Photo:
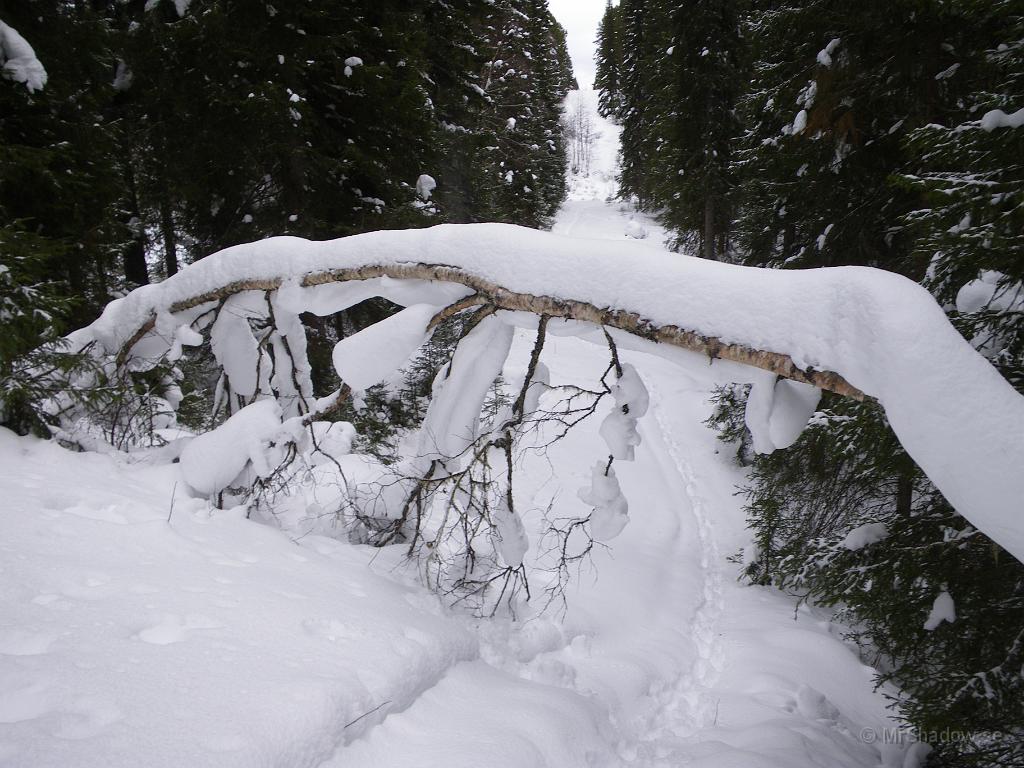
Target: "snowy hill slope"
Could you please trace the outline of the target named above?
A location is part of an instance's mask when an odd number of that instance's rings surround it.
[[[476,620],[441,607],[394,549],[375,550],[330,539],[330,524],[291,516],[267,524],[215,509],[181,494],[177,465],[151,466],[122,457],[70,453],[51,443],[0,435],[0,766],[397,766],[492,767],[649,766],[910,767],[917,763],[901,746],[882,743],[893,726],[868,668],[839,640],[841,629],[772,590],[741,586],[727,557],[744,544],[746,531],[735,486],[744,479],[702,421],[708,413],[705,386],[661,358],[626,352],[652,395],[634,462],[616,464],[632,520],[610,549],[599,548],[568,589],[566,609],[542,611],[544,575],[534,577],[535,598],[515,623],[506,618]],[[545,526],[540,510],[575,512],[584,507],[576,494],[600,454],[597,415],[542,455],[528,455],[517,494],[534,537]],[[593,182],[597,196],[569,201],[556,228],[578,237],[622,238],[629,214],[605,203],[608,166],[602,179],[574,178],[578,196]],[[607,362],[599,348],[572,338],[552,338],[543,355],[555,382],[591,383]],[[533,337],[519,334],[506,367],[510,374],[525,365]],[[636,216],[634,222],[654,233],[654,225]]]

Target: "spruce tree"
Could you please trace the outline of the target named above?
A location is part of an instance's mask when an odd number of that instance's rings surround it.
[[[623,108],[622,79],[622,68],[623,64],[621,6],[614,6],[609,0],[599,24],[595,46],[595,56],[596,72],[593,86],[599,93],[598,113],[603,117],[616,120],[621,119]]]
[[[644,209],[658,209],[663,201],[655,187],[656,180],[664,173],[662,152],[666,147],[663,116],[670,112],[670,90],[671,74],[665,64],[671,37],[669,25],[672,4],[661,0],[623,0],[619,7],[623,29],[623,60],[621,78],[623,99],[622,110],[622,166],[620,180],[621,194],[635,196]]]
[[[562,103],[573,83],[570,79],[563,31],[548,10],[546,0],[510,0],[496,5],[485,25],[486,43],[493,56],[487,65],[483,88],[490,106],[481,117],[481,125],[490,130],[494,141],[481,158],[482,188],[493,196],[489,219],[537,227],[548,225],[565,195],[565,150],[561,130]]]
[[[121,256],[130,232],[117,214],[119,192],[113,158],[120,135],[107,110],[112,92],[108,78],[111,68],[110,35],[103,19],[89,7],[60,4],[39,6],[14,5],[3,9],[3,20],[27,39],[49,75],[44,88],[30,91],[24,84],[0,78],[0,210],[6,243],[15,244],[19,262],[31,271],[42,270],[52,282],[65,284],[64,292],[76,299],[67,318],[73,323],[86,323],[124,285]],[[11,266],[12,273],[22,268]]]
[[[661,132],[667,139],[665,161],[652,183],[664,208],[661,219],[670,229],[699,244],[701,256],[710,259],[719,258],[724,252],[733,215],[731,157],[739,129],[735,106],[741,83],[743,60],[738,3],[731,0],[692,0],[678,5],[671,13],[673,35],[665,68],[670,74],[668,109],[660,114]]]
[[[896,183],[923,196],[924,202],[904,217],[915,237],[915,253],[919,261],[928,265],[925,283],[942,303],[952,308],[952,319],[1016,388],[1024,393],[1024,164],[1024,136],[1008,118],[1024,101],[1024,15],[1014,2],[980,3],[969,3],[971,21],[950,44],[956,52],[956,62],[939,74],[953,111],[943,122],[933,121],[912,131],[906,139],[910,157]]]
[[[777,267],[868,264],[923,279],[954,312],[953,319],[1013,381],[1020,364],[1020,316],[1007,300],[1019,284],[1019,138],[981,127],[988,110],[1012,108],[1020,97],[1012,42],[1021,38],[1012,4],[881,3],[858,6],[825,3],[764,3],[749,19],[748,32],[758,52],[751,89],[744,98],[747,131],[735,167],[745,191],[739,225],[746,262]],[[898,445],[879,406],[826,397],[801,441],[785,451],[754,459],[748,501],[757,550],[748,554],[750,576],[839,609],[867,653],[904,692],[898,708],[910,724],[928,730],[975,734],[967,740],[934,743],[936,765],[1021,765],[1024,759],[1020,668],[1024,624],[1024,567],[971,528],[947,503]],[[743,392],[725,395],[719,417],[731,436],[738,435],[735,404]],[[955,622],[930,622],[932,605],[941,598],[956,604]],[[880,533],[872,544],[856,544],[865,525]],[[900,21],[886,26],[874,22],[883,17]]]

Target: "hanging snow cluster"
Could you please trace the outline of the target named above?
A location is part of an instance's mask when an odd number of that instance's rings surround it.
[[[753,439],[753,448],[756,453],[765,454],[788,447],[796,441],[813,415],[821,398],[821,390],[811,385],[780,378],[771,375],[763,375],[754,382],[748,397],[745,414],[745,421]]]
[[[612,460],[634,461],[635,447],[641,443],[641,437],[637,429],[637,422],[649,409],[649,394],[638,373],[631,364],[623,364],[617,382],[610,389],[614,402],[613,407],[600,426],[599,433],[609,449],[609,461],[597,462],[592,469],[589,486],[579,492],[579,498],[594,508],[590,518],[592,539],[604,541],[617,537],[628,521],[628,503],[623,494],[612,466]]]

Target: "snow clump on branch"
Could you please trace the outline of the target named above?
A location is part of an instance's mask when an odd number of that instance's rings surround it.
[[[14,29],[0,20],[0,61],[3,65],[2,72],[4,78],[25,84],[30,93],[43,89],[47,81],[48,76],[41,62],[36,57],[34,50],[29,43]]]
[[[649,394],[633,365],[624,364],[618,382],[611,387],[611,393],[615,401],[614,407],[602,423],[599,433],[607,444],[611,456],[618,460],[630,461],[634,460],[634,449],[642,441],[637,429],[637,420],[647,412],[649,405]]]

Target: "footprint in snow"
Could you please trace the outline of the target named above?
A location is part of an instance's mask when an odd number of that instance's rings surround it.
[[[27,656],[47,653],[50,647],[56,638],[54,635],[44,634],[14,629],[0,629],[0,655]]]
[[[190,615],[184,618],[174,615],[166,615],[160,622],[140,631],[134,637],[146,643],[157,645],[167,645],[183,641],[189,638],[192,632],[198,630],[207,630],[221,628],[222,624],[201,615]]]
[[[243,734],[235,732],[224,731],[215,734],[202,742],[205,747],[212,752],[217,753],[223,753],[238,752],[244,750],[250,742]]]
[[[347,623],[336,619],[308,618],[302,621],[302,627],[309,635],[326,639],[332,642],[340,642],[368,635],[364,627],[351,623]]]
[[[91,600],[103,599],[121,593],[122,589],[119,585],[111,583],[111,577],[103,573],[93,572],[88,574],[84,574],[74,581],[65,582],[59,589],[64,596],[78,599]]]
[[[53,734],[58,738],[69,740],[79,740],[93,737],[99,734],[109,726],[124,719],[124,714],[108,699],[90,696],[79,698],[61,712],[58,725]]]
[[[0,691],[0,724],[11,724],[36,719],[52,711],[53,694],[51,692],[49,682],[40,680],[23,686],[11,687]]]
[[[100,508],[93,508],[80,505],[76,505],[67,508],[63,510],[66,514],[70,514],[78,517],[102,522],[106,522],[121,525],[127,525],[129,521],[122,515],[115,511],[116,505],[110,505]]]

